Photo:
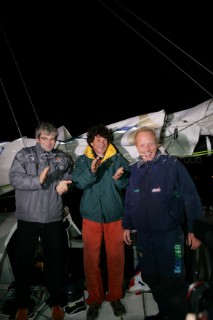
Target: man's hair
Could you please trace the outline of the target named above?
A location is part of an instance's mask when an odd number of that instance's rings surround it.
[[[107,139],[108,143],[114,142],[113,141],[114,138],[112,129],[107,128],[106,126],[102,124],[99,124],[91,127],[90,127],[87,133],[87,143],[90,145],[94,140],[95,136],[99,135],[100,136],[106,139]]]
[[[40,137],[41,133],[41,132],[45,132],[45,134],[49,134],[48,135],[53,133],[54,135],[55,133],[55,138],[57,139],[59,133],[58,130],[52,123],[43,121],[37,125],[35,132],[35,137],[38,138]]]
[[[134,141],[136,142],[137,135],[142,132],[148,132],[152,133],[154,138],[155,138],[156,143],[157,145],[159,141],[158,140],[155,130],[152,128],[144,126],[145,127],[141,127],[136,130],[134,136]]]

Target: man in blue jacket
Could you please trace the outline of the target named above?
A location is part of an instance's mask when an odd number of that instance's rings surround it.
[[[187,308],[186,302],[187,290],[187,285],[185,277],[184,262],[184,235],[182,225],[185,222],[187,226],[187,243],[193,250],[199,247],[201,243],[194,235],[193,230],[193,224],[194,220],[202,215],[202,209],[201,202],[194,183],[188,172],[182,163],[174,157],[166,154],[162,154],[158,147],[158,142],[155,133],[151,128],[143,127],[137,130],[135,134],[135,144],[139,153],[138,161],[131,168],[131,174],[125,196],[125,207],[123,221],[123,234],[125,243],[131,245],[130,231],[134,229],[137,230],[137,248],[141,263],[142,277],[144,281],[148,284],[157,303],[159,311],[157,315],[147,317],[147,319],[185,319]]]

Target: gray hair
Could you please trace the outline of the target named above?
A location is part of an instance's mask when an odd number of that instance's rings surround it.
[[[43,132],[44,132],[49,135],[50,134],[55,134],[55,138],[57,139],[59,133],[57,128],[51,123],[49,122],[45,122],[43,121],[37,125],[35,133],[35,137],[38,138],[40,137],[42,131]]]

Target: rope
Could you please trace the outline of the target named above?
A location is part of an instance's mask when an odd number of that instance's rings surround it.
[[[179,66],[173,61],[165,54],[148,40],[148,39],[143,36],[134,28],[110,8],[104,3],[100,0],[98,0],[102,5],[120,20],[133,31],[141,38],[146,42],[159,53],[170,62],[184,74],[197,85],[204,91],[212,98],[213,97],[212,93],[208,91],[192,77]],[[123,8],[136,18],[141,22],[145,24],[155,32],[166,40],[176,48],[186,55],[202,67],[207,71],[213,75],[213,72],[212,72],[187,53],[159,32],[148,24],[123,5],[117,1],[113,0],[115,2],[121,7]]]
[[[20,77],[28,98],[32,107],[33,111],[38,122],[39,123],[40,123],[39,119],[37,115],[36,111],[30,96],[25,83],[19,68],[13,52],[8,39],[5,32],[2,24],[0,20],[0,22],[1,28],[3,32],[4,36],[10,51],[15,64],[18,71]],[[12,107],[10,103],[9,105],[14,118],[18,129],[20,133],[21,138],[22,136],[20,130],[18,126],[17,119],[16,121],[15,116],[13,112],[12,111]],[[7,99],[8,103],[9,103],[8,97]],[[5,93],[5,88],[4,91]],[[5,94],[6,96],[6,93]]]
[[[1,84],[6,98],[12,114],[18,130],[20,135],[21,138],[22,136],[21,131],[19,127],[14,113],[10,102],[5,89],[3,83],[1,79],[0,80]]]

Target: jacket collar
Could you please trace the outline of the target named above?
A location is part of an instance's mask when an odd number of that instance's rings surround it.
[[[49,152],[43,149],[39,143],[36,143],[36,147],[37,151],[41,156],[42,158],[50,160],[51,159],[55,157],[56,156],[54,150],[54,149],[50,151]]]
[[[101,162],[102,162],[111,157],[115,155],[117,152],[114,146],[110,143],[109,144],[104,156],[101,160]],[[94,152],[92,147],[88,145],[85,150],[84,153],[87,157],[91,159],[95,159],[95,157]]]
[[[162,154],[160,150],[158,148],[158,150],[154,158],[150,161],[148,161],[144,162],[141,156],[138,157],[137,167],[139,168],[145,164],[147,163],[150,164],[154,163],[158,161],[159,161],[159,159]]]

